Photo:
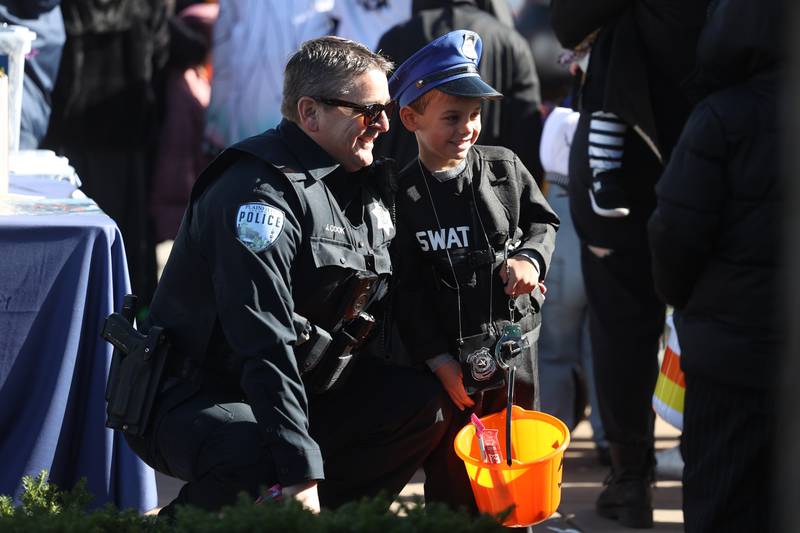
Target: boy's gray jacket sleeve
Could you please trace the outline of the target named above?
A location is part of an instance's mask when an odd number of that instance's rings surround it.
[[[540,257],[540,279],[544,279],[549,267],[555,246],[556,232],[560,224],[560,220],[547,201],[532,176],[516,155],[515,158],[516,174],[520,181],[521,192],[519,210],[519,227],[522,231],[521,242],[517,249],[536,252]]]
[[[525,250],[536,258],[541,268],[540,279],[544,279],[550,264],[555,244],[555,235],[560,223],[559,218],[549,205],[530,172],[516,155],[507,149],[496,147],[476,147],[488,166],[488,176],[495,193],[507,211],[512,224],[516,222],[517,231],[515,238],[520,240],[515,250]]]

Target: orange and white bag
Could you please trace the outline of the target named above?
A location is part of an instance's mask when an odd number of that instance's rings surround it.
[[[680,347],[672,316],[667,316],[667,324],[670,331],[668,340],[652,400],[652,406],[656,413],[667,422],[678,429],[683,430],[683,418],[685,391],[685,383],[684,374],[680,367]]]

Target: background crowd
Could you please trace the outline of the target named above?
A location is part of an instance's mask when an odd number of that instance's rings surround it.
[[[545,192],[562,223],[548,279],[540,346],[541,406],[573,427],[589,414],[600,460],[611,465],[610,483],[597,502],[597,512],[634,528],[652,525],[652,485],[655,465],[651,403],[667,306],[674,306],[687,388],[683,441],[685,523],[688,531],[744,531],[770,508],[771,469],[775,428],[774,375],[781,346],[777,283],[781,240],[777,102],[783,62],[777,1],[732,0],[659,2],[654,0],[332,0],[221,0],[214,2],[183,0],[1,0],[0,20],[30,27],[38,35],[26,64],[21,149],[48,148],[68,157],[89,196],[118,223],[124,237],[134,293],[148,302],[157,281],[156,246],[174,239],[193,184],[202,169],[226,146],[279,123],[283,68],[289,55],[308,39],[332,33],[363,43],[399,64],[426,43],[454,29],[474,29],[484,40],[480,76],[506,97],[484,105],[481,144],[506,146],[516,152]],[[624,152],[618,153],[620,185],[631,208],[627,216],[610,219],[592,209],[593,159],[613,159],[614,146],[599,143],[591,118],[594,112],[611,113],[624,124]],[[416,157],[416,143],[394,117],[392,130],[377,144],[376,155],[396,158],[401,166]],[[558,117],[560,145],[541,141],[546,119]]]

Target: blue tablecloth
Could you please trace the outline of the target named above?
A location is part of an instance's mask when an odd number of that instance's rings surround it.
[[[36,202],[0,202],[0,494],[20,495],[20,477],[49,469],[51,482],[68,489],[85,476],[96,507],[112,501],[119,508],[151,509],[158,505],[154,472],[133,454],[121,436],[105,427],[105,384],[111,357],[111,346],[99,337],[104,317],[121,307],[122,297],[131,290],[122,239],[116,224],[90,202],[77,200],[43,200]]]

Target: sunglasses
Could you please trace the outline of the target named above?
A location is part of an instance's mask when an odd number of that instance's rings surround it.
[[[380,119],[381,113],[385,112],[388,118],[390,118],[395,108],[395,101],[391,101],[385,104],[374,103],[376,104],[363,105],[333,98],[315,97],[315,99],[327,105],[340,107],[344,107],[356,110],[363,118],[364,126],[367,127],[374,124]]]

